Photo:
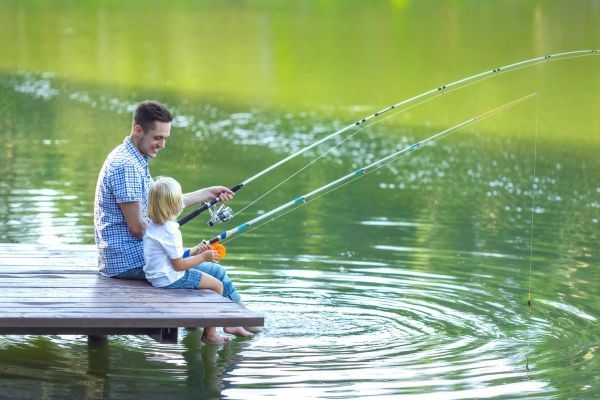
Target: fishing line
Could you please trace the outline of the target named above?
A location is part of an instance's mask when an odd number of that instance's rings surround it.
[[[302,206],[344,186],[392,162],[400,159],[423,147],[423,145],[438,141],[445,137],[458,131],[464,127],[483,120],[490,116],[503,111],[538,94],[535,92],[483,113],[441,132],[392,154],[352,173],[344,176],[309,193],[266,213],[267,214],[272,214],[291,206],[297,206],[284,213],[280,214],[229,240],[230,236],[246,229],[263,218],[269,217],[268,215],[260,216],[229,231],[225,231],[210,241],[211,243],[215,243],[219,241],[229,242],[271,222],[288,213],[298,209]],[[326,190],[325,192],[310,200],[307,199],[322,190]],[[376,166],[375,170],[370,168]],[[349,178],[347,182],[341,183]]]
[[[341,142],[330,148],[308,163],[297,171],[280,182],[263,194],[237,212],[238,215],[275,190],[282,185],[306,169],[311,165],[344,143],[352,138],[364,129],[367,128],[362,126],[355,131]]]
[[[390,164],[410,155],[413,152],[407,152],[378,166],[374,169],[368,171],[363,174],[328,191],[314,198],[307,202],[308,203],[317,199],[352,182],[376,171]],[[519,103],[528,99],[534,95],[538,96],[538,93],[536,92],[531,94],[490,111],[486,112],[475,118],[473,122],[469,124],[470,125],[483,120],[498,112],[503,111]],[[428,142],[426,146],[429,146],[460,131],[460,130],[468,125],[463,125],[457,129],[447,132],[443,135],[435,139]]]
[[[250,203],[237,212],[239,214],[241,213],[272,192],[279,187],[303,171],[311,165],[332,151],[351,139],[356,135],[362,131],[377,123],[379,123],[400,113],[404,112],[430,101],[442,95],[442,93],[434,97],[420,101],[420,102],[405,108],[399,109],[393,113],[370,123],[366,125],[362,125],[342,141],[334,146],[331,147],[326,151],[322,153],[303,167],[277,184],[266,192]],[[455,89],[451,91],[458,90],[459,89]],[[487,79],[488,77],[482,79]]]
[[[370,127],[396,115],[417,107],[440,97],[482,82],[491,78],[495,75],[489,75],[461,86],[438,92],[431,97],[427,99],[422,100],[415,104],[399,109],[393,113],[371,122],[367,125],[360,125],[360,127],[345,139],[341,142],[331,147],[327,150],[298,170],[280,182],[263,194],[237,212],[237,214],[240,214],[282,185],[303,171],[311,165],[332,151],[348,141],[363,130],[365,130]],[[543,60],[530,65],[526,65],[507,71],[501,71],[496,75],[501,75],[513,71],[525,68],[547,62],[547,60]],[[577,57],[585,57],[583,56],[572,56],[572,58]]]
[[[539,97],[537,98],[535,132],[534,139],[533,173],[532,182],[532,195],[530,231],[530,248],[529,271],[529,278],[527,304],[528,304],[529,318],[527,340],[526,367],[525,365],[528,380],[530,371],[529,364],[530,343],[531,337],[531,329],[532,325],[531,321],[532,317],[531,310],[532,312],[532,274],[533,252],[534,219],[535,209],[535,193],[537,188],[536,179],[537,142],[538,135],[539,117],[540,100]]]

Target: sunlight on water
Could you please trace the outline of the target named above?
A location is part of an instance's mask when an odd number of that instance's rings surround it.
[[[108,343],[91,347],[81,336],[0,336],[0,398],[297,398],[386,398],[393,399],[552,398],[598,398],[599,352],[598,223],[600,216],[598,143],[598,56],[538,65],[449,92],[369,126],[354,129],[314,149],[240,191],[233,202],[235,220],[210,230],[203,215],[183,228],[184,239],[191,244],[250,219],[374,161],[464,121],[537,90],[540,102],[528,101],[464,129],[226,243],[229,255],[223,261],[248,307],[265,315],[265,329],[250,340],[235,340],[223,347],[202,345],[199,330],[183,330],[178,345],[161,345],[144,336],[111,337]],[[153,175],[172,175],[188,190],[221,183],[232,186],[278,160],[390,104],[434,87],[499,65],[544,54],[548,50],[579,48],[596,32],[597,6],[582,11],[565,1],[552,5],[535,2],[515,9],[506,2],[468,7],[448,1],[435,5],[408,1],[341,4],[313,2],[289,8],[250,1],[235,7],[209,2],[191,10],[182,3],[138,11],[147,17],[159,14],[180,22],[166,25],[165,36],[152,38],[158,49],[170,49],[161,61],[148,54],[148,70],[140,74],[123,37],[137,36],[141,47],[148,45],[143,34],[122,26],[131,10],[94,2],[68,10],[32,2],[10,5],[0,18],[0,29],[20,31],[15,44],[1,34],[6,56],[0,62],[0,147],[0,240],[6,243],[93,244],[92,207],[96,178],[106,154],[127,135],[132,111],[141,98],[159,98],[176,114],[169,145],[150,166]],[[499,35],[490,43],[483,40],[474,22],[482,19]],[[573,45],[558,33],[549,36],[546,26],[568,30],[584,39]],[[95,260],[53,260],[81,269],[95,268]],[[43,274],[45,259],[23,270]],[[253,33],[240,42],[231,40],[250,25]],[[50,23],[46,16],[65,15],[64,26]],[[535,128],[539,130],[534,180],[533,161]],[[254,200],[283,181],[287,181],[255,205]],[[70,44],[54,54],[50,42]],[[531,288],[534,306],[528,312],[527,297]],[[514,30],[501,25],[509,18],[514,21]],[[219,31],[212,44],[199,39],[211,36]]]

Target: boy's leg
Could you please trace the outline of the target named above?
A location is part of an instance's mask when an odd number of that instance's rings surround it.
[[[225,333],[234,335],[238,337],[252,337],[253,333],[247,330],[243,327],[224,327],[223,330]]]
[[[224,294],[223,293],[223,283],[219,280],[212,276],[203,272],[199,272],[201,273],[201,279],[198,285],[198,289],[209,289],[215,292],[220,295]]]
[[[217,285],[213,282],[220,284],[221,291],[220,293],[225,296],[236,302],[240,302],[240,297],[227,275],[225,268],[215,263],[206,262],[198,265],[192,269],[194,269],[202,273],[202,278],[199,285],[199,288],[207,288],[215,290],[207,285]],[[226,333],[241,337],[250,337],[254,335],[243,327],[226,327],[222,329]],[[204,287],[201,287],[202,283],[206,282]]]
[[[202,335],[201,339],[204,343],[211,344],[219,345],[228,343],[230,341],[226,338],[220,337],[217,333],[217,332],[215,327],[205,327]]]
[[[201,279],[198,285],[198,289],[208,289],[213,291],[222,296],[223,288],[223,284],[217,279],[207,274],[200,272],[201,276]],[[211,344],[219,345],[223,344],[228,343],[228,339],[219,336],[215,327],[204,327],[204,330],[201,339],[204,343]]]

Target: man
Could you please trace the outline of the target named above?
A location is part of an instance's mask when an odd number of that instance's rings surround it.
[[[148,169],[150,159],[155,158],[160,150],[164,148],[170,135],[171,122],[173,117],[164,105],[154,101],[144,101],[138,105],[134,113],[130,135],[109,154],[103,165],[98,178],[95,197],[94,216],[95,236],[99,262],[99,271],[103,276],[126,279],[146,279],[143,270],[144,263],[142,239],[149,219],[147,215],[148,193],[153,181]],[[222,186],[215,186],[184,194],[184,202],[186,207],[212,200],[218,196],[222,202],[230,201],[235,194],[227,188]]]

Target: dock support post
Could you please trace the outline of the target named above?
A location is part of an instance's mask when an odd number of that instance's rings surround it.
[[[176,344],[178,340],[178,328],[159,328],[148,333],[148,335],[159,343]]]
[[[107,342],[107,335],[100,335],[97,334],[93,335],[88,335],[88,345],[99,345],[103,344]]]

